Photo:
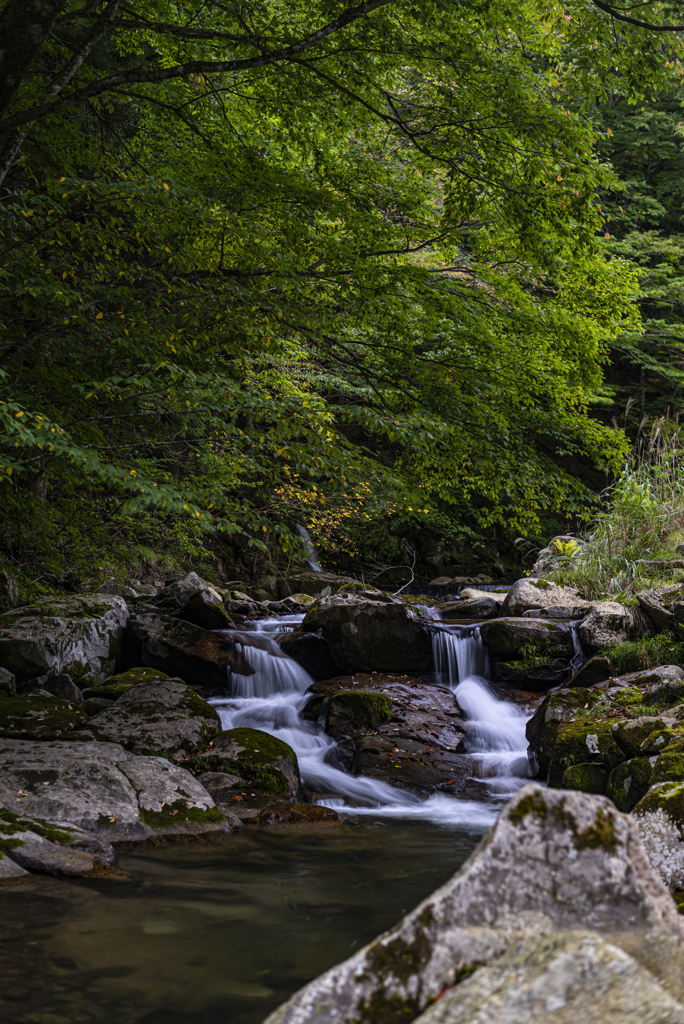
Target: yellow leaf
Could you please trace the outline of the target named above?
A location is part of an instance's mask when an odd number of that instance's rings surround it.
[[[101,312],[97,314],[96,319],[98,320],[103,318],[103,313]]]

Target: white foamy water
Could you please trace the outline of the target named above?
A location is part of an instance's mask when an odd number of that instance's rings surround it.
[[[481,674],[488,669],[478,629],[451,627],[434,634],[435,661],[443,684],[453,690],[467,718],[467,744],[472,760],[474,780],[482,786],[482,800],[436,793],[426,799],[368,776],[353,776],[327,762],[336,744],[317,724],[301,719],[301,713],[310,696],[305,692],[314,680],[295,662],[284,655],[272,637],[283,632],[283,617],[260,621],[258,632],[232,635],[255,672],[251,675],[230,674],[230,697],[213,699],[225,729],[248,727],[263,730],[289,744],[297,753],[302,779],[309,789],[326,795],[319,801],[346,815],[422,819],[444,824],[486,828],[494,822],[501,801],[522,785],[529,772],[524,734],[526,715],[516,707],[495,697]],[[294,630],[302,620],[301,616],[287,616],[284,624]]]

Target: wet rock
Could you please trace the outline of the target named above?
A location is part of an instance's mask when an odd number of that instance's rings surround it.
[[[190,572],[164,588],[156,597],[155,603],[160,607],[180,610],[183,620],[205,629],[232,629],[233,623],[223,604],[223,597],[219,590],[201,578],[194,572]]]
[[[633,633],[635,621],[633,612],[627,607],[616,602],[599,602],[593,604],[589,613],[583,620],[578,629],[578,634],[581,642],[588,651],[592,652],[622,643]]]
[[[31,694],[18,696],[0,702],[0,737],[9,737],[42,740],[56,740],[68,735],[81,728],[88,722],[89,716],[80,705],[72,704],[51,695],[41,696]]]
[[[325,711],[325,732],[337,739],[350,735],[374,731],[383,723],[388,721],[393,716],[393,705],[389,698],[385,695],[368,691],[357,690],[337,693],[327,699]]]
[[[565,685],[568,687],[583,687],[587,688],[611,678],[613,672],[610,658],[600,655],[595,655],[587,660],[567,681]]]
[[[197,780],[211,795],[217,804],[226,804],[244,788],[244,780],[239,776],[221,772],[204,772],[196,776]]]
[[[321,805],[298,803],[272,803],[263,807],[251,807],[243,808],[241,804],[237,809],[237,814],[245,824],[267,826],[281,824],[298,825],[341,824],[337,811]]]
[[[684,1007],[662,987],[652,973],[622,949],[594,934],[580,931],[574,931],[558,936],[532,937],[519,942],[494,963],[481,967],[450,991],[432,1007],[415,1019],[418,1024],[548,1024],[552,1020],[558,1024],[643,1024],[648,1020],[662,1024],[684,1024]]]
[[[79,704],[83,704],[83,696],[81,691],[75,684],[70,675],[63,673],[39,676],[25,682],[18,687],[18,692],[26,694],[39,689],[58,696],[64,700]]]
[[[594,721],[581,718],[562,725],[556,734],[549,766],[548,782],[550,787],[561,788],[566,770],[572,766],[590,763],[600,765],[603,770],[603,785],[600,791],[605,793],[610,772],[626,759],[624,752],[615,740],[611,721]],[[592,777],[598,781],[600,773],[594,772]]]
[[[577,930],[591,931],[630,955],[676,998],[682,998],[682,926],[673,901],[659,877],[652,870],[633,821],[617,811],[607,798],[580,793],[548,790],[528,784],[506,805],[497,822],[458,873],[398,924],[349,959],[308,984],[268,1018],[267,1024],[347,1024],[357,1021],[382,1021],[393,1024],[414,1019],[432,1003],[434,1013],[451,988],[457,996],[464,978],[476,979],[478,966],[503,963],[502,953],[521,954],[521,942],[537,936],[548,942],[553,937]],[[537,1020],[527,1017],[490,1017],[490,1006],[484,1016],[462,1018],[472,1022]],[[572,947],[562,942],[567,965],[581,963],[568,954]],[[573,975],[574,992],[581,992],[584,974]],[[547,1003],[538,1024],[547,1024],[551,1010]],[[519,973],[518,986],[522,994],[528,968]],[[606,972],[610,980],[623,977],[621,972]],[[541,962],[554,963],[553,956],[544,955]],[[558,1020],[584,1021],[582,1015]]]
[[[96,740],[117,743],[136,754],[162,754],[166,756],[182,751],[188,751],[197,745],[209,742],[220,728],[220,718],[216,710],[178,678],[141,683],[123,695],[113,704],[92,718],[83,733]]]
[[[328,679],[340,673],[340,668],[332,658],[328,643],[323,637],[313,633],[298,632],[284,636],[278,642],[283,652],[295,661],[316,681]]]
[[[501,609],[501,617],[519,617],[526,611],[532,609],[544,609],[555,605],[572,606],[583,604],[579,594],[575,589],[560,586],[550,581],[534,577],[519,580],[509,589]]]
[[[93,717],[111,706],[116,702],[112,699],[92,697],[84,700],[82,707],[89,717]]]
[[[372,594],[372,599],[352,593],[340,592],[335,596],[322,598],[318,605],[317,614],[324,637],[328,642],[333,660],[346,671],[366,671],[370,670],[411,672],[430,671],[433,663],[431,637],[420,616],[409,604],[378,594]]]
[[[16,680],[14,674],[3,668],[0,668],[0,699],[7,697],[13,697],[16,693]]]
[[[22,817],[29,816],[50,823],[69,822],[114,844],[122,842],[143,842],[229,832],[230,828],[209,794],[188,771],[160,757],[135,757],[118,744],[82,741],[36,742],[0,738],[0,807]]]
[[[132,616],[127,630],[139,644],[137,660],[144,665],[162,672],[169,676],[178,677],[205,695],[224,695],[227,690],[229,669],[249,676],[253,671],[235,639],[218,632],[204,629],[183,620],[149,614]]]
[[[401,736],[372,735],[359,738],[355,744],[351,767],[352,773],[385,781],[399,788],[421,793],[429,793],[439,790],[452,793],[462,792],[471,774],[470,759],[464,755],[440,748],[437,742],[433,745]]]
[[[217,735],[208,749],[196,756],[195,763],[199,772],[205,771],[237,776],[242,783],[235,795],[253,792],[297,800],[301,790],[301,781],[296,753],[289,745],[265,732],[249,728],[239,728],[225,731]]]
[[[17,608],[0,615],[0,663],[22,682],[42,675],[66,672],[77,678],[87,672],[103,679],[114,671],[128,615],[126,603],[121,597],[96,594],[38,599],[30,605]]]
[[[573,720],[586,708],[590,708],[598,702],[599,695],[584,688],[575,688],[558,690],[548,694],[527,724],[526,735],[529,745],[528,754],[533,772],[538,777],[545,780],[547,778],[557,732],[564,724]]]
[[[7,855],[27,871],[70,876],[82,876],[91,872],[95,866],[94,860],[84,852],[66,846],[58,845],[30,831],[14,832],[3,838],[17,840],[18,845],[10,850]]]
[[[495,618],[499,615],[499,604],[492,598],[488,596],[464,602],[459,609],[459,614],[480,620]]]

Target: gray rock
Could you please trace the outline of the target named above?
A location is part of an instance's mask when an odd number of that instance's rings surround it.
[[[62,672],[87,671],[99,678],[105,678],[113,672],[128,616],[126,602],[119,596],[94,594],[40,599],[28,606],[17,608],[0,616],[0,663],[22,682],[46,674],[58,674]]]
[[[230,801],[240,787],[244,785],[244,781],[241,777],[223,772],[206,772],[196,776],[197,780],[210,794],[217,804],[223,804]]]
[[[560,586],[548,580],[532,577],[516,581],[508,592],[501,608],[501,617],[518,617],[528,610],[539,608],[543,609],[553,606],[568,606],[573,607],[582,603],[579,593],[574,589]]]
[[[84,711],[92,717],[103,711],[115,703],[114,699],[93,697],[85,699],[82,706]]]
[[[570,660],[573,655],[572,636],[568,625],[555,620],[524,618],[493,618],[480,626],[482,641],[489,654],[492,676],[497,681],[515,689],[544,690],[563,682],[570,673]]]
[[[25,682],[18,687],[18,691],[22,693],[33,693],[39,690],[58,696],[64,700],[70,701],[79,704],[83,704],[83,696],[80,689],[75,685],[70,675],[63,673],[39,676]]]
[[[646,614],[659,632],[665,631],[675,628],[678,620],[675,611],[675,605],[681,602],[683,591],[682,585],[680,584],[643,592],[637,595],[639,606]]]
[[[311,982],[268,1018],[268,1024],[348,1024],[354,1021],[411,1021],[473,969],[519,947],[520,939],[578,930],[592,930],[640,961],[676,999],[681,993],[682,958],[679,949],[684,930],[675,905],[660,878],[651,869],[633,822],[603,797],[564,791],[548,791],[536,785],[527,785],[506,805],[498,820],[459,872],[397,925],[348,960]],[[614,953],[596,948],[598,956],[614,957]],[[510,1024],[526,1018],[497,1018]],[[548,1006],[544,1024],[550,1021],[553,1008]]]
[[[589,687],[607,680],[611,677],[613,671],[611,662],[609,658],[605,656],[595,655],[587,660],[572,676],[565,684],[569,687]]]
[[[582,622],[578,629],[579,638],[586,649],[591,652],[622,643],[632,635],[635,621],[633,612],[627,607],[616,602],[599,602],[592,605],[591,611]]]
[[[499,613],[499,605],[496,601],[489,597],[485,597],[464,602],[459,609],[459,614],[478,619],[483,620],[497,617]]]
[[[153,595],[157,597],[155,603],[161,607],[170,607],[180,609],[184,620],[205,629],[229,629],[234,625],[224,606],[222,594],[208,582],[203,580],[193,571],[167,585],[157,596],[153,589]],[[141,588],[137,589],[142,593]]]
[[[480,968],[445,994],[439,1001],[416,1019],[416,1024],[551,1024],[644,1024],[684,1024],[684,1007],[665,990],[651,972],[622,949],[594,934],[573,930],[560,936],[531,937],[515,944],[496,962]]]
[[[320,681],[332,678],[340,673],[340,669],[331,656],[329,646],[325,638],[314,633],[305,633],[297,632],[293,634],[287,634],[278,640],[281,650],[295,661],[316,681]]]
[[[207,750],[198,755],[197,762],[206,764],[207,773],[239,777],[240,782],[237,788],[242,792],[253,791],[291,800],[298,799],[301,788],[301,780],[296,752],[285,742],[260,730],[249,728],[237,728],[219,733]]]
[[[4,697],[10,697],[16,695],[16,680],[13,673],[4,668],[0,668],[0,700]]]
[[[27,877],[30,873],[27,871],[6,855],[0,851],[0,883],[9,880],[21,877]]]
[[[220,717],[214,708],[199,697],[195,690],[177,678],[143,683],[132,688],[109,707],[94,716],[86,727],[87,733],[97,740],[119,743],[126,749],[138,754],[173,753],[189,749],[198,744],[208,741],[220,727]]]
[[[57,845],[45,838],[30,831],[14,832],[5,838],[18,840],[20,844],[8,851],[8,856],[27,871],[70,876],[81,876],[90,873],[95,865],[94,859],[84,852],[67,846]]]
[[[51,742],[0,739],[0,806],[18,815],[29,816],[48,822],[69,822],[112,843],[144,841],[184,834],[231,831],[209,794],[186,770],[158,757],[136,757],[115,743],[57,741]]]
[[[334,596],[322,598],[318,605],[318,619],[333,659],[343,670],[352,672],[373,670],[410,672],[429,671],[433,664],[431,637],[420,616],[409,604],[372,592],[369,597],[341,591]]]

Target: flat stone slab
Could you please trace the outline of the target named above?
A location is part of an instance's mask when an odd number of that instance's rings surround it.
[[[34,817],[51,822],[70,822],[111,842],[139,842],[187,834],[198,835],[205,832],[231,831],[207,790],[188,771],[160,757],[133,756],[119,744],[83,741],[38,742],[0,738],[0,805],[15,814]]]

